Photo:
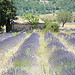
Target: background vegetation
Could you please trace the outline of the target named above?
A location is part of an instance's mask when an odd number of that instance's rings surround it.
[[[50,2],[40,2],[40,0],[15,0],[15,4],[17,7],[17,11],[16,9],[17,13],[16,11],[17,15],[22,15],[24,13],[29,14],[27,13],[40,14],[47,14],[54,13],[56,11],[63,11],[61,10],[66,11],[70,11],[75,12],[75,4],[74,0],[47,0]]]

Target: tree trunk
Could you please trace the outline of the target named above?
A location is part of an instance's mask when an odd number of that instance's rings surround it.
[[[10,32],[10,19],[7,19],[6,26],[6,33]]]
[[[62,27],[64,27],[64,24],[66,23],[63,23]]]

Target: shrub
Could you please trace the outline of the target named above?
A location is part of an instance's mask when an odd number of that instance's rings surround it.
[[[39,19],[36,15],[30,14],[25,14],[24,12],[23,17],[24,21],[26,19],[29,21],[32,26],[32,28],[36,28],[38,23]]]
[[[50,22],[52,23],[49,23],[46,27],[47,32],[49,30],[54,32],[58,32],[59,30],[59,24],[54,22]]]
[[[41,18],[41,21],[42,19],[45,23],[44,29],[45,28],[46,28],[47,25],[52,22],[52,20],[47,18],[43,19],[45,18]]]

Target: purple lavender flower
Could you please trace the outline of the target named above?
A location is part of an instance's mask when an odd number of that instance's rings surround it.
[[[75,37],[75,33],[71,33],[71,36]]]
[[[16,45],[22,41],[26,36],[24,33],[21,33],[17,35],[4,40],[1,42],[0,43],[0,53],[2,52],[6,52],[4,51],[8,52],[9,49],[16,47]]]
[[[64,33],[60,33],[56,35],[63,38],[65,37],[68,37],[68,35]]]
[[[13,68],[9,68],[7,71],[2,73],[2,75],[30,75],[30,74],[26,72],[27,71],[20,69],[22,68],[17,69]]]
[[[57,70],[59,72],[60,72],[64,69],[71,68],[69,67],[75,66],[75,55],[73,53],[63,50],[58,50],[54,52],[53,52],[50,57],[49,62],[50,65],[52,69]]]
[[[50,42],[50,38],[52,34],[53,33],[46,33],[44,36],[44,41],[49,42]]]
[[[13,62],[18,61],[20,62],[21,60],[21,62],[24,61],[28,62],[29,65],[36,65],[37,64],[37,60],[35,56],[37,53],[37,51],[40,46],[39,41],[39,36],[40,38],[39,34],[35,33],[34,33],[27,39],[26,39],[20,47],[16,54],[12,60]],[[25,65],[26,66],[24,63],[23,67]]]
[[[68,39],[67,41],[70,46],[72,45],[75,46],[75,37]]]
[[[75,37],[73,37],[73,36],[62,33],[59,33],[58,36],[63,38],[67,43],[69,46],[75,46]]]
[[[44,36],[44,40],[46,43],[50,43],[52,41],[61,41],[59,39],[55,37],[52,33],[46,33]]]
[[[63,75],[75,75],[75,66],[71,67],[67,69],[64,69],[58,74]]]
[[[14,36],[14,34],[12,33],[4,33],[6,34],[1,34],[0,37],[0,42],[6,39]]]
[[[64,50],[62,49],[66,49],[66,48],[61,42],[57,41],[55,42],[50,42],[50,44],[48,44],[46,48],[49,50],[52,50],[52,52],[56,50],[60,49]]]
[[[75,31],[75,28],[71,28],[71,31]]]

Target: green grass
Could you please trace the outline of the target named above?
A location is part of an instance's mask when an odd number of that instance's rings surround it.
[[[22,61],[15,61],[14,63],[14,67],[17,68],[25,67],[29,66],[30,62],[31,61],[24,60]]]
[[[22,32],[14,32],[15,36],[16,35],[20,33]]]

